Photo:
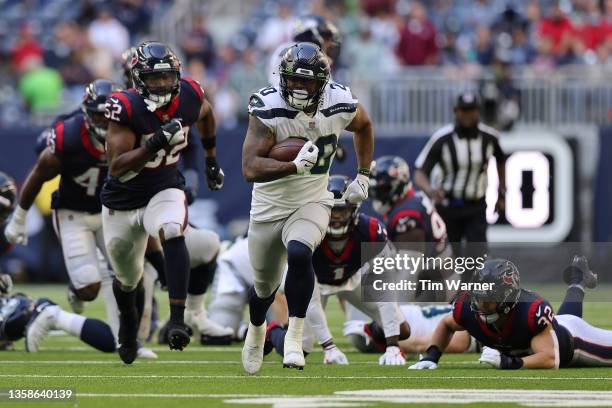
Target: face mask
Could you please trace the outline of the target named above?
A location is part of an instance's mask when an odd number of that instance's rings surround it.
[[[486,323],[489,324],[491,324],[495,322],[499,319],[499,315],[496,311],[496,313],[486,314],[479,314],[481,320]]]
[[[306,90],[296,89],[298,90],[288,90],[288,101],[289,105],[297,109],[302,110],[308,107],[311,103],[311,97]]]
[[[164,95],[158,95],[150,94],[149,98],[143,99],[146,105],[148,110],[152,112],[164,106],[170,102],[173,94],[169,93]]]

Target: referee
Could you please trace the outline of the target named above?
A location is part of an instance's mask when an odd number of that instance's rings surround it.
[[[482,256],[487,250],[487,229],[485,196],[487,185],[487,169],[490,157],[495,157],[499,176],[499,188],[496,209],[498,213],[504,210],[505,178],[504,164],[505,158],[498,141],[498,132],[480,122],[480,107],[478,98],[473,92],[467,92],[458,96],[454,109],[455,123],[444,126],[433,134],[419,155],[415,163],[416,170],[414,180],[417,186],[433,200],[439,213],[445,222],[448,236],[456,256]],[[430,178],[433,168],[439,169],[440,181],[435,183],[437,187],[433,187]],[[466,251],[462,251],[462,241],[464,237],[467,242],[479,243],[470,245]]]

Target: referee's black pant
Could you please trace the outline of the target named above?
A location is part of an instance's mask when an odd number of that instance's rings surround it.
[[[454,256],[469,257],[475,258],[484,256],[488,250],[486,233],[488,225],[486,218],[486,202],[484,198],[478,201],[464,202],[453,205],[452,203],[447,206],[437,205],[437,210],[444,221],[446,225],[448,239],[452,246]],[[462,281],[467,281],[471,280],[473,271],[466,272],[462,276]],[[465,238],[466,244],[462,243]]]

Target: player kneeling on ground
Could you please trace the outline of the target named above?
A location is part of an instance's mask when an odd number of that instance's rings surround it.
[[[565,298],[556,317],[549,302],[537,294],[520,287],[519,271],[512,262],[500,259],[486,261],[482,269],[475,271],[474,282],[494,284],[492,290],[476,290],[460,292],[454,302],[453,313],[445,317],[437,327],[426,356],[409,368],[414,369],[435,369],[442,353],[455,331],[466,330],[485,346],[479,361],[501,369],[535,368],[544,369],[577,367],[612,366],[612,331],[593,327],[582,319],[582,304],[585,287],[594,288],[597,283],[597,277],[589,268],[585,257],[575,256],[571,265],[564,271],[564,279],[569,285]]]

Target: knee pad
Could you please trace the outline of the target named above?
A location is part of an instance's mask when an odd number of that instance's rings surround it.
[[[85,265],[79,266],[69,273],[71,282],[76,294],[78,295],[81,300],[93,300],[97,294],[97,290],[96,289],[92,299],[86,299],[81,297],[81,293],[86,298],[90,297],[88,292],[92,292],[95,290],[89,286],[101,283],[101,277],[97,265]]]
[[[160,229],[163,233],[163,236],[164,240],[167,240],[181,236],[182,236],[182,225],[176,223],[168,222],[170,223],[165,223],[161,225]]]
[[[310,263],[312,258],[312,252],[310,248],[306,245],[298,241],[292,240],[287,244],[288,264],[291,265],[302,265]]]

